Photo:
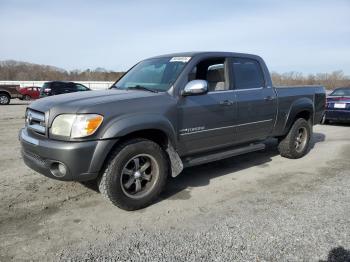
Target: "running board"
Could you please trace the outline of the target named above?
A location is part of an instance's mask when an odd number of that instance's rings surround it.
[[[184,167],[188,167],[202,164],[219,160],[235,156],[265,149],[265,144],[260,143],[258,144],[252,144],[248,146],[231,149],[224,151],[216,152],[208,155],[204,155],[195,157],[190,157],[183,159],[183,161]]]

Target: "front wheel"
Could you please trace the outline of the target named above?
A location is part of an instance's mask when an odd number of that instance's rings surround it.
[[[10,96],[4,93],[1,93],[0,96],[0,105],[6,105],[10,103]]]
[[[115,205],[125,210],[135,210],[143,208],[151,204],[159,196],[165,185],[168,174],[168,162],[164,152],[159,145],[150,140],[142,139],[133,139],[121,145],[114,151],[106,167],[105,171],[98,181],[99,191]]]
[[[281,156],[288,158],[295,159],[303,157],[307,152],[309,145],[310,140],[312,133],[311,128],[309,122],[302,118],[296,120],[286,136],[279,142],[278,149]]]

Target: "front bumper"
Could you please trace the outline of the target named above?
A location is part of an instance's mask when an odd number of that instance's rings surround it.
[[[30,136],[25,128],[20,130],[19,137],[22,149],[21,151],[23,159],[26,165],[32,169],[48,177],[60,180],[71,181],[84,181],[96,179],[110,150],[114,144],[115,140],[101,140],[93,141],[71,142],[51,140],[45,137],[39,139]],[[66,171],[63,175],[61,173],[57,173],[57,167],[59,163],[65,167]]]
[[[343,122],[349,121],[350,123],[350,110],[326,110],[325,114],[326,120],[339,121],[345,121]]]

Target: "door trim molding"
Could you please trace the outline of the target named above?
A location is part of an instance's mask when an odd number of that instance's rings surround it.
[[[217,128],[207,129],[185,133],[180,134],[180,136],[187,135],[189,135],[199,133],[213,131],[223,129],[231,128],[235,127],[244,126],[248,125],[261,123],[266,122],[273,121],[273,119],[268,119],[264,120],[258,121],[234,125],[221,127]],[[180,131],[181,133],[181,130]]]

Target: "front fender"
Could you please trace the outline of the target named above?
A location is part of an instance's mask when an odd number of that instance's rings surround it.
[[[284,133],[287,133],[291,127],[294,122],[296,116],[300,113],[304,111],[309,112],[310,114],[311,120],[313,120],[314,112],[314,105],[313,101],[309,98],[303,97],[293,102],[291,105],[286,118],[284,126]]]
[[[101,138],[104,139],[108,139],[122,137],[129,134],[133,132],[149,129],[154,129],[162,131],[168,136],[168,138],[173,145],[176,145],[176,134],[173,126],[169,120],[165,117],[161,115],[155,114],[142,114],[138,113],[138,114],[129,115],[118,118],[111,122],[105,129]]]

